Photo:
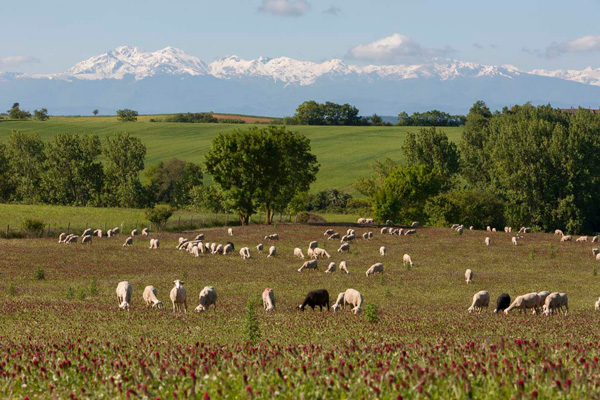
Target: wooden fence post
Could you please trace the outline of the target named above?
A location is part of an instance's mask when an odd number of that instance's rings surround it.
[[[67,231],[67,235],[69,235],[70,231],[70,221],[68,224]]]

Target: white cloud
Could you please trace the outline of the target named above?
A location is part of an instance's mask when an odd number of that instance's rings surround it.
[[[547,58],[555,58],[567,53],[594,52],[600,52],[600,36],[587,35],[570,41],[559,43],[554,43],[547,48],[545,54]]]
[[[262,5],[259,9],[259,11],[269,13],[273,15],[280,16],[289,16],[298,17],[303,15],[307,13],[310,9],[310,4],[305,0],[263,0]]]
[[[349,51],[349,56],[353,59],[377,62],[391,62],[396,63],[421,61],[437,57],[445,57],[455,52],[449,47],[442,49],[425,48],[411,38],[407,36],[396,33],[367,44],[356,46]]]
[[[333,5],[332,5],[322,13],[327,14],[334,16],[339,16],[342,12],[341,8]]]
[[[40,60],[34,57],[28,56],[9,56],[5,57],[0,57],[0,68],[5,67],[18,67],[25,64],[40,63]]]

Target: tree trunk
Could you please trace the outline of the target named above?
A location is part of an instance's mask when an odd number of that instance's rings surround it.
[[[242,225],[248,225],[249,220],[249,216],[247,215],[240,214],[240,221]]]

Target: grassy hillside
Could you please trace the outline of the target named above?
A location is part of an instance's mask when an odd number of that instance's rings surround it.
[[[93,133],[103,136],[117,132],[126,131],[140,138],[147,147],[147,166],[172,157],[200,163],[210,147],[212,139],[220,133],[226,133],[236,129],[246,129],[252,125],[216,124],[150,123],[149,118],[159,118],[163,116],[141,116],[137,123],[119,123],[114,116],[98,117],[54,117],[46,122],[30,121],[0,121],[0,143],[5,143],[12,130],[39,133],[43,140],[47,140],[55,133]],[[371,174],[369,163],[387,157],[400,161],[402,157],[400,147],[408,130],[413,131],[420,129],[413,127],[334,127],[312,126],[294,126],[289,128],[307,136],[311,141],[312,147],[321,165],[317,180],[311,189],[316,190],[332,187],[352,191],[352,184],[358,177]],[[456,141],[460,139],[462,128],[444,128],[451,140]]]

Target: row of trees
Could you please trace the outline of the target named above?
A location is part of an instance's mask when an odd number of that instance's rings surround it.
[[[454,126],[461,126],[465,124],[467,117],[463,115],[451,115],[445,112],[437,110],[422,112],[423,113],[415,112],[410,116],[405,112],[401,112],[397,117],[397,126],[435,126],[439,127]]]
[[[600,229],[600,116],[581,110],[573,116],[547,106],[534,107],[530,104],[514,107],[492,114],[485,104],[480,101],[474,104],[469,113],[460,146],[451,143],[443,132],[434,128],[426,128],[408,136],[402,148],[407,162],[400,167],[390,160],[374,164],[375,176],[356,182],[356,188],[372,201],[376,219],[406,223],[415,220],[437,224],[463,223],[480,227],[488,225],[501,226],[505,223],[514,226],[530,226],[547,231],[558,228],[573,232],[596,232]]]
[[[14,103],[12,107],[7,111],[8,117],[15,120],[25,120],[33,118],[34,120],[45,121],[49,119],[48,111],[45,107],[40,110],[34,110],[33,116],[29,111],[21,110],[19,103]]]

